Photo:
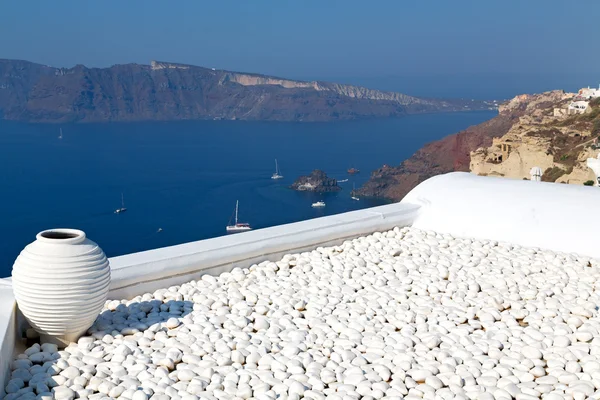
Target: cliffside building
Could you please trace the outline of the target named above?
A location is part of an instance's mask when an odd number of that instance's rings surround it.
[[[588,101],[575,101],[571,103],[570,103],[568,107],[568,114],[583,114],[588,109],[589,103]]]
[[[499,148],[499,152],[493,152],[490,156],[489,161],[495,163],[499,163],[507,159],[512,149],[512,144],[507,141],[500,138],[493,138],[493,147]]]
[[[583,88],[579,90],[577,95],[576,98],[577,100],[581,99],[590,100],[594,98],[600,97],[600,85],[599,88],[590,88],[588,85],[588,88]]]

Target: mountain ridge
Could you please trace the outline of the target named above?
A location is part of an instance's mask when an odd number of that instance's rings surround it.
[[[359,86],[320,81],[303,81],[253,73],[237,72],[154,60],[149,64],[119,64],[104,68],[90,68],[80,64],[70,68],[53,67],[21,60],[0,59],[0,117],[4,119],[31,122],[87,122],[213,119],[267,120],[286,121],[324,121],[346,119],[389,117],[418,113],[465,111],[495,108],[496,103],[461,99],[435,99],[410,96],[402,93],[376,90]]]

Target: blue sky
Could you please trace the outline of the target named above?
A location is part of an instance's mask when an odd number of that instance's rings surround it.
[[[86,65],[99,67],[132,62],[147,64],[152,59],[172,61],[242,71],[247,71],[308,79],[334,79],[398,90],[408,86],[414,92],[424,85],[434,94],[436,85],[444,92],[456,78],[479,89],[490,79],[519,80],[518,84],[552,87],[567,78],[574,85],[596,85],[600,80],[599,24],[600,2],[596,0],[560,1],[509,0],[499,1],[476,0],[359,1],[317,0],[279,1],[247,0],[143,1],[84,1],[80,0],[36,1],[0,1],[0,58],[24,59],[56,66]]]

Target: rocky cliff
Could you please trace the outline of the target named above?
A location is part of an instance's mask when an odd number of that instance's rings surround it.
[[[456,171],[470,171],[477,174],[500,176],[519,179],[530,179],[529,170],[535,166],[542,168],[544,181],[572,183],[580,184],[594,179],[593,174],[585,164],[588,157],[596,157],[598,153],[597,139],[600,134],[600,100],[591,103],[589,111],[580,115],[569,115],[565,110],[574,94],[561,91],[552,91],[534,95],[521,95],[499,106],[499,114],[491,120],[426,145],[399,166],[385,166],[373,172],[369,180],[358,192],[364,196],[382,197],[398,201],[419,183],[435,175]]]
[[[500,106],[498,115],[492,119],[483,123],[426,145],[398,166],[389,166],[385,165],[372,173],[370,179],[358,192],[364,196],[381,197],[396,201],[400,200],[413,188],[421,182],[435,175],[456,171],[470,171],[471,157],[471,152],[481,147],[487,147],[492,145],[493,138],[498,138],[507,133],[514,124],[518,122],[520,117],[529,112],[527,105],[536,102],[535,97],[525,95],[516,98]]]
[[[595,176],[586,164],[587,158],[596,158],[598,151],[597,141],[600,134],[600,99],[590,102],[588,108],[581,114],[574,114],[574,110],[568,110],[568,104],[572,101],[574,93],[550,92],[538,95],[514,99],[514,103],[506,106],[520,107],[525,104],[526,113],[502,136],[494,140],[491,145],[481,147],[471,153],[470,169],[474,174],[482,175],[499,176],[518,179],[530,179],[530,171],[532,167],[540,167],[543,172],[542,181],[579,184],[595,180]]]
[[[495,108],[496,104],[482,101],[426,99],[354,86],[324,82],[307,82],[172,63],[154,61],[149,65],[130,64],[113,66],[109,68],[90,68],[80,65],[70,68],[55,68],[25,61],[0,60],[0,117],[5,119],[36,122],[79,122],[201,119],[232,119],[255,120],[310,121],[398,116],[413,113],[474,110]]]
[[[300,191],[308,191],[321,193],[328,192],[336,192],[341,190],[341,187],[337,183],[336,179],[330,178],[321,170],[314,170],[310,175],[299,177],[291,186],[292,189]]]

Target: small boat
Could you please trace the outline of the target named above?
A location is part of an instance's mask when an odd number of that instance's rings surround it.
[[[356,174],[360,172],[361,171],[355,168],[351,168],[347,170],[348,174],[352,174],[350,175]]]
[[[158,228],[157,233],[159,233],[163,231],[163,229],[162,228]]]
[[[123,192],[122,194],[122,204],[121,208],[116,209],[114,212],[115,214],[119,214],[124,212],[127,211],[127,207],[126,209],[124,205],[124,201]]]
[[[358,201],[360,200],[359,198],[355,196],[355,186],[353,182],[353,189],[351,193],[351,199],[353,200]]]
[[[63,139],[62,127],[61,129],[60,127],[60,133],[58,139]]]
[[[277,159],[275,159],[275,163],[276,169],[275,174],[274,172],[271,178],[272,179],[276,180],[278,179],[282,179],[283,177],[281,174],[280,169],[279,171]]]
[[[340,180],[337,180],[338,183],[343,183],[348,182],[348,179],[344,179]]]
[[[317,202],[312,204],[312,207],[315,208],[319,208],[324,207],[326,206],[325,202],[321,201],[319,201]]]
[[[227,233],[236,233],[241,232],[248,231],[252,229],[249,223],[242,223],[238,222],[238,211],[239,201],[236,201],[235,216],[235,221],[234,225],[227,225],[226,228]]]

